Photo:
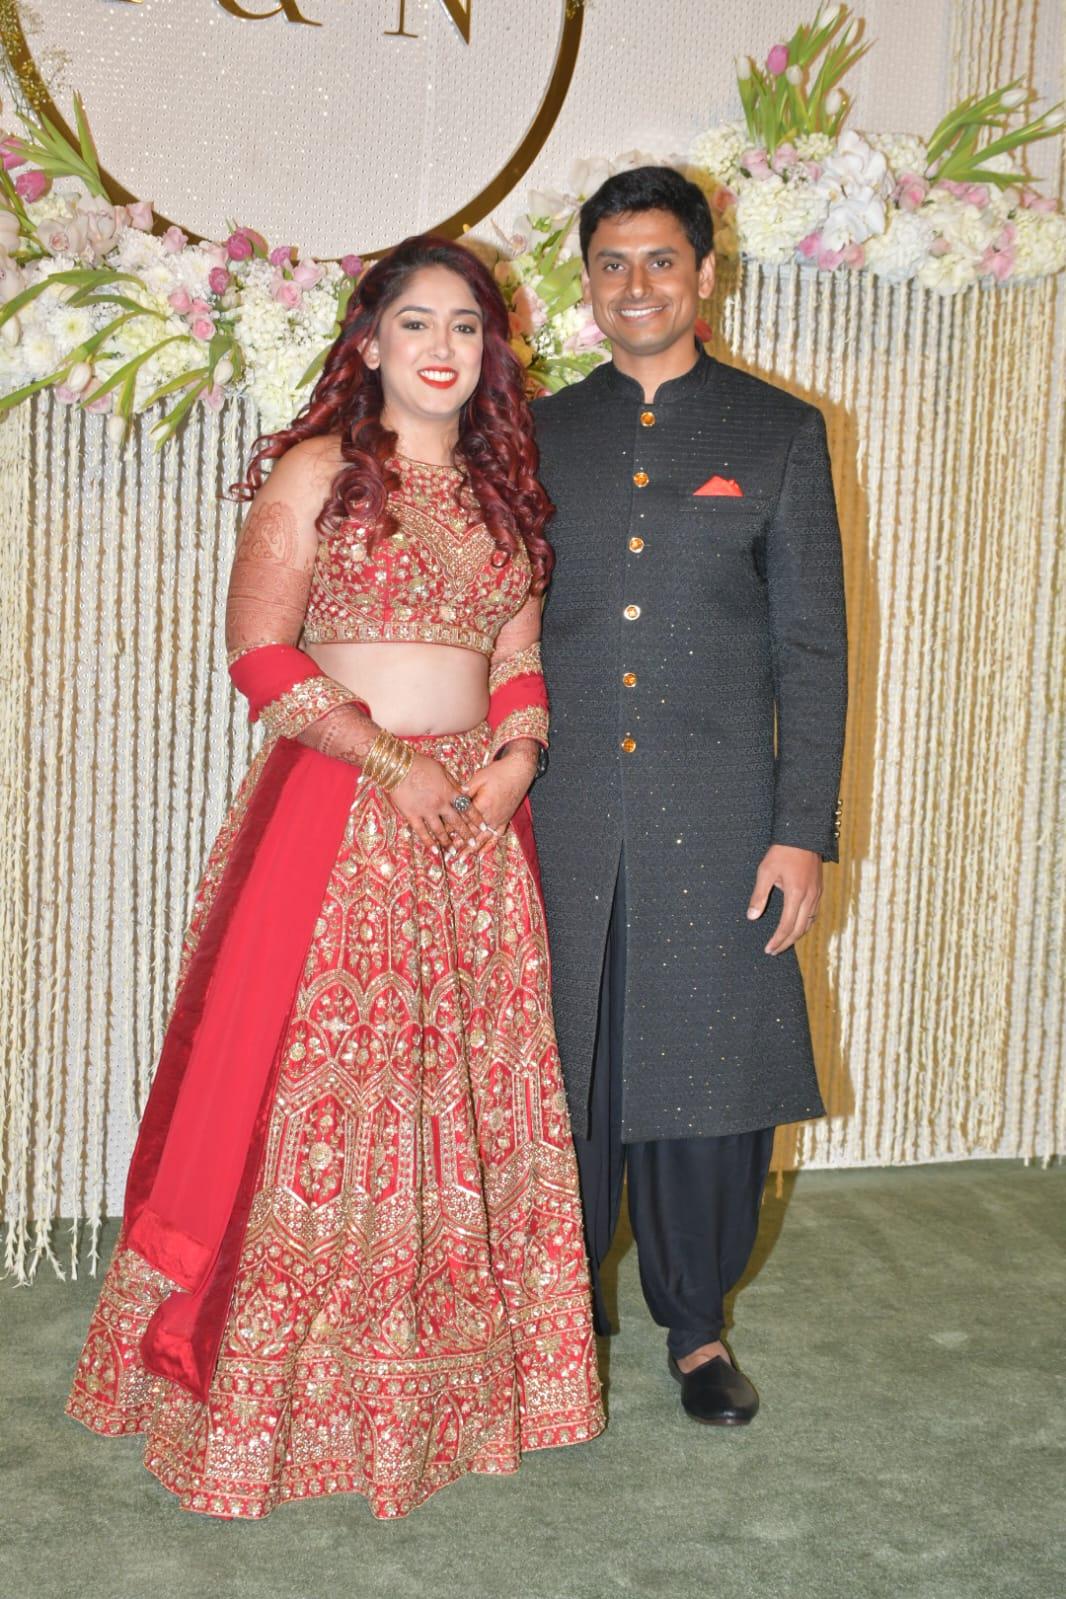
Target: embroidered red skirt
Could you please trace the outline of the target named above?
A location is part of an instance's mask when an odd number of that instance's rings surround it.
[[[148,1324],[182,1299],[178,1283],[119,1238],[75,1374],[67,1412],[100,1434],[145,1433],[145,1464],[189,1509],[224,1517],[262,1517],[283,1501],[340,1492],[361,1493],[376,1517],[400,1517],[465,1472],[513,1473],[522,1451],[587,1441],[603,1428],[576,1167],[551,1013],[549,958],[543,912],[533,867],[514,828],[485,856],[447,861],[409,835],[386,798],[371,784],[357,783],[280,1042],[238,1229],[230,1229],[231,1264],[219,1313],[217,1351],[200,1395],[146,1361]],[[181,967],[184,982],[270,758],[269,748],[254,763],[215,846],[197,897]],[[468,733],[412,740],[461,780],[484,762],[491,735],[484,724]]]

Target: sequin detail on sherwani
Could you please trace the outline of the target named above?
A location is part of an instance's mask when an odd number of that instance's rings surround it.
[[[465,1472],[512,1472],[522,1450],[582,1441],[603,1428],[575,1166],[551,1014],[543,911],[529,866],[511,828],[491,855],[448,863],[407,835],[387,799],[360,783],[313,936],[285,1043],[264,1155],[208,1406],[142,1367],[137,1348],[149,1318],[172,1285],[120,1242],[92,1321],[67,1409],[100,1433],[146,1432],[145,1463],[187,1508],[223,1516],[261,1517],[285,1500],[349,1491],[365,1494],[376,1517],[400,1516]],[[483,763],[491,735],[484,725],[468,734],[414,740],[461,779]],[[200,889],[189,937],[201,924],[234,834],[232,820],[224,828]]]

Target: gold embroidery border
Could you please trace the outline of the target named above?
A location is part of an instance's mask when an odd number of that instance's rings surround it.
[[[543,676],[540,645],[538,641],[522,649],[502,661],[491,670],[489,682],[490,693],[494,692],[519,676],[530,675]]]
[[[487,760],[492,760],[504,745],[514,739],[530,737],[548,748],[549,713],[543,706],[532,706],[519,709],[509,714],[494,732]]]
[[[258,717],[272,737],[294,737],[308,725],[339,706],[352,703],[359,697],[352,691],[324,674],[302,681],[262,708]]]

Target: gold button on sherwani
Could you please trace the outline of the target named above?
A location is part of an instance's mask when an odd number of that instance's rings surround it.
[[[648,474],[642,470],[633,473],[633,482],[637,487],[642,488],[648,484],[649,480]]]

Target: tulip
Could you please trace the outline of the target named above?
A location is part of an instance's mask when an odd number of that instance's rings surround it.
[[[17,345],[21,334],[21,330],[18,316],[14,315],[8,318],[0,327],[0,334],[8,345],[13,346]]]
[[[825,97],[824,108],[828,115],[833,116],[841,109],[844,103],[844,93],[837,87],[833,87]]]
[[[778,43],[772,47],[766,59],[767,70],[774,76],[779,76],[785,72],[789,64],[788,47],[785,43]]]
[[[793,65],[788,67],[785,73],[787,82],[795,88],[802,84],[804,75],[803,68],[798,65]]]
[[[92,377],[92,367],[88,362],[80,361],[71,367],[64,384],[75,395],[79,395],[85,388]]]
[[[51,186],[51,180],[44,172],[38,169],[31,169],[18,177],[15,182],[15,190],[24,201],[31,204],[41,199],[48,191]]]
[[[102,414],[111,410],[113,403],[113,391],[109,391],[95,399],[91,397],[101,385],[101,379],[93,378],[87,386],[81,397],[84,410],[93,414]]]
[[[10,171],[25,163],[28,158],[21,151],[22,141],[16,136],[12,135],[0,141],[0,150],[4,169]]]
[[[217,383],[202,392],[200,397],[203,404],[206,408],[216,413],[221,410],[225,400],[223,389]]]
[[[168,253],[181,253],[188,241],[187,235],[176,225],[172,225],[164,233],[161,240],[164,250]]]
[[[53,386],[52,392],[59,403],[70,406],[78,400],[78,394],[66,383],[61,383]]]
[[[118,445],[124,441],[127,426],[126,419],[119,415],[112,415],[107,418],[106,427],[107,434],[111,443]]]
[[[1023,104],[1028,97],[1028,89],[1021,87],[1015,87],[1004,91],[1001,97],[1001,103],[1004,109],[1009,111],[1017,109]]]
[[[341,258],[340,265],[345,274],[355,280],[361,275],[363,268],[363,260],[356,254],[347,254]]]
[[[213,375],[216,385],[224,385],[230,382],[234,375],[234,366],[230,356],[223,356],[217,363],[214,369]]]
[[[746,81],[750,79],[752,71],[751,59],[747,57],[737,57],[735,61],[736,76],[739,81]]]
[[[837,17],[842,9],[841,5],[837,4],[830,7],[823,13],[818,14],[816,21],[818,27],[829,26]]]

